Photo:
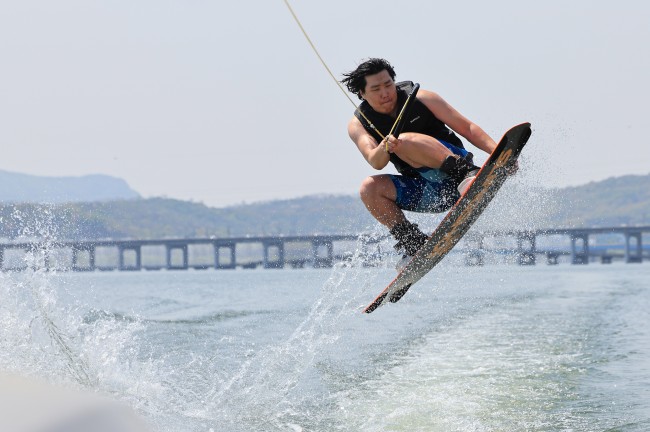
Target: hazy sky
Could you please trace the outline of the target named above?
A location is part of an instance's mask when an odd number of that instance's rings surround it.
[[[373,173],[347,135],[346,124],[354,108],[319,63],[282,0],[235,1],[173,0],[0,0],[0,169],[37,175],[70,176],[98,173],[121,177],[143,196],[162,196],[199,201],[215,206],[324,193],[356,193],[362,178]],[[574,185],[625,174],[647,174],[650,170],[647,130],[650,94],[650,2],[640,1],[535,1],[329,0],[325,2],[294,0],[290,2],[328,65],[339,76],[369,56],[386,57],[395,67],[398,80],[412,80],[438,93],[498,140],[508,127],[529,120],[535,131],[523,156],[524,178],[534,184],[554,186]]]

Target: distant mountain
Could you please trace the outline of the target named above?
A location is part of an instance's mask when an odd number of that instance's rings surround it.
[[[650,225],[650,174],[646,175],[629,175],[611,178],[598,182],[591,182],[585,185],[553,190],[552,194],[557,195],[562,210],[555,215],[554,223],[567,225],[572,224],[580,226],[608,226],[631,225]]]
[[[53,177],[37,176],[0,170],[0,203],[51,203],[108,201],[120,199],[130,199],[139,198],[139,194],[130,188],[124,180],[106,175],[89,175],[78,177]]]
[[[48,237],[62,239],[200,237],[214,236],[218,237],[279,234],[285,235],[323,233],[338,233],[387,232],[369,214],[357,196],[316,195],[293,199],[262,202],[222,208],[211,208],[199,203],[162,198],[119,200],[104,202],[84,202],[60,204],[0,204],[0,238],[30,237]],[[650,175],[643,176],[631,175],[573,187],[558,189],[532,189],[526,185],[518,184],[516,178],[507,183],[474,227],[478,230],[636,225],[650,225]],[[426,231],[432,231],[444,215],[416,214],[410,213],[408,217],[417,222]]]

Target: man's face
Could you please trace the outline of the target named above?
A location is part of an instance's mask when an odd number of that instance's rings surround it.
[[[384,70],[376,74],[365,76],[366,84],[365,88],[361,93],[361,95],[375,111],[384,114],[395,114],[397,101],[397,95],[396,86],[388,71]]]

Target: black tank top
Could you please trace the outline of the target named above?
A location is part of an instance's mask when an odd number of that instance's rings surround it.
[[[462,141],[420,101],[416,99],[405,120],[402,132],[414,132],[424,134],[446,142],[460,148],[464,148]],[[385,137],[390,131],[396,119],[388,115],[377,112],[364,100],[354,114],[364,127],[379,143],[383,139],[358,111],[361,111],[379,131]],[[394,154],[390,153],[390,160],[400,174],[411,177],[419,177],[418,171]],[[404,81],[396,84],[398,98],[397,109],[398,113],[403,106],[413,86],[413,81]]]

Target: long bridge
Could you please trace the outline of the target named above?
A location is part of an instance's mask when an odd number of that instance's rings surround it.
[[[217,269],[254,268],[261,266],[265,268],[281,268],[286,266],[301,267],[308,263],[313,267],[331,267],[336,260],[345,258],[334,253],[334,242],[362,242],[365,246],[381,241],[362,235],[344,235],[264,236],[229,237],[225,238],[177,238],[173,239],[41,241],[31,241],[0,243],[0,271],[13,270],[23,270],[29,267],[50,268],[58,267],[62,269],[76,271],[113,270],[129,271],[140,270],[177,270],[213,268]],[[261,251],[261,256],[246,260],[238,260],[238,250],[247,245],[257,246]],[[289,258],[286,253],[289,245],[300,246],[299,257]],[[62,266],[56,266],[54,261],[61,261],[61,254],[67,263]],[[145,262],[146,257],[150,257],[150,263]]]
[[[223,269],[248,268],[283,268],[287,266],[298,268],[308,265],[315,268],[332,266],[335,262],[351,258],[356,250],[364,265],[376,265],[383,255],[382,244],[387,237],[345,234],[338,235],[269,236],[214,238],[188,238],[133,240],[89,240],[0,242],[0,271],[24,270],[28,267],[77,271],[113,270],[126,271],[151,270]],[[522,230],[470,232],[453,251],[465,254],[466,265],[483,265],[488,254],[513,256],[519,265],[535,265],[539,256],[545,257],[548,264],[558,264],[561,257],[566,256],[571,264],[588,264],[591,260],[609,264],[616,258],[628,263],[641,263],[644,258],[650,259],[650,249],[643,245],[643,233],[650,233],[650,226],[622,226],[616,227]],[[387,242],[385,250],[392,250]]]
[[[617,227],[571,228],[469,232],[465,239],[466,265],[482,265],[486,254],[490,253],[515,255],[518,265],[535,265],[538,256],[545,256],[547,263],[552,265],[557,264],[560,257],[568,255],[571,264],[587,264],[594,259],[608,265],[616,258],[621,258],[627,263],[642,263],[645,254],[650,259],[650,251],[647,246],[643,246],[643,233],[650,233],[650,226],[621,226]],[[497,239],[509,239],[511,244],[504,246],[489,245],[491,239],[494,244]],[[600,242],[590,241],[590,237],[595,240],[599,237]]]

